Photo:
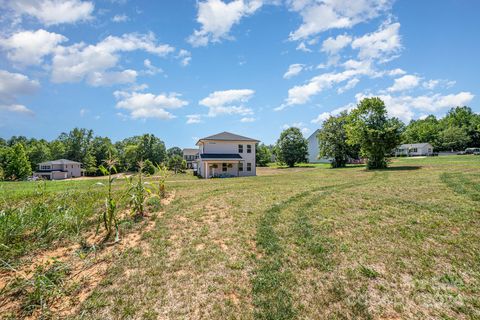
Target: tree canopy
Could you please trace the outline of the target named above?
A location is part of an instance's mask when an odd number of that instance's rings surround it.
[[[297,163],[307,162],[308,150],[308,145],[307,141],[303,136],[299,128],[292,127],[285,130],[281,133],[280,137],[277,142],[277,161],[284,163],[290,167],[293,167]]]

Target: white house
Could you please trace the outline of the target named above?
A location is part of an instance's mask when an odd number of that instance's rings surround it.
[[[258,140],[253,139],[227,132],[217,134],[200,139],[196,144],[199,148],[199,155],[197,161],[197,174],[204,178],[221,177],[256,176],[256,162],[255,147]]]
[[[319,145],[318,141],[317,136],[320,130],[316,129],[307,139],[308,143],[308,162],[311,163],[330,163],[332,160],[328,158],[318,158],[319,154]]]
[[[187,168],[190,169],[196,169],[196,160],[198,159],[199,149],[193,148],[184,148],[183,151],[183,157],[187,164]]]
[[[429,156],[433,154],[433,147],[431,144],[427,143],[418,143],[414,144],[403,144],[399,146],[394,150],[395,156]]]
[[[81,169],[81,163],[64,159],[57,160],[44,162],[38,164],[38,170],[32,175],[34,176],[49,180],[60,180],[74,177],[78,177],[83,176],[83,169]]]

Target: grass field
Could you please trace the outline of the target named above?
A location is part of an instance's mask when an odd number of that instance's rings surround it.
[[[73,319],[444,319],[480,319],[480,156],[451,156],[447,157],[395,159],[388,170],[366,171],[362,166],[334,169],[319,165],[288,169],[275,167],[258,169],[259,177],[202,180],[186,175],[171,176],[167,185],[173,200],[167,203],[149,202],[150,217],[137,224],[126,216],[121,221],[122,235],[131,245],[113,245],[94,254],[80,246],[96,227],[98,213],[103,204],[104,190],[92,186],[97,180],[50,182],[44,187],[28,182],[0,184],[0,253],[3,264],[0,275],[11,279],[0,286],[0,297],[15,297],[16,303],[0,301],[0,314],[7,319],[25,315],[56,317],[62,309],[57,302],[69,296],[81,306],[67,316]],[[21,274],[21,270],[36,260],[44,251],[73,246],[60,257],[75,256],[75,260],[63,258]],[[83,269],[101,265],[94,273],[94,283],[86,278],[69,281],[69,274],[78,267],[79,260]],[[36,276],[49,281],[33,281],[31,286],[19,285]],[[125,187],[119,181],[115,189],[119,195]]]

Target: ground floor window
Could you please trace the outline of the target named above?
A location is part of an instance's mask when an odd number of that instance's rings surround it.
[[[252,170],[251,163],[247,163],[247,171],[251,171]]]
[[[238,165],[238,171],[243,171],[243,163],[240,162]]]
[[[227,171],[227,163],[222,163],[222,171],[225,172]]]

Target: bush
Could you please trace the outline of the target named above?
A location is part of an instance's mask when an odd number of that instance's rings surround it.
[[[151,161],[147,159],[147,160],[144,161],[143,173],[149,175],[153,175],[155,172],[155,167]]]

